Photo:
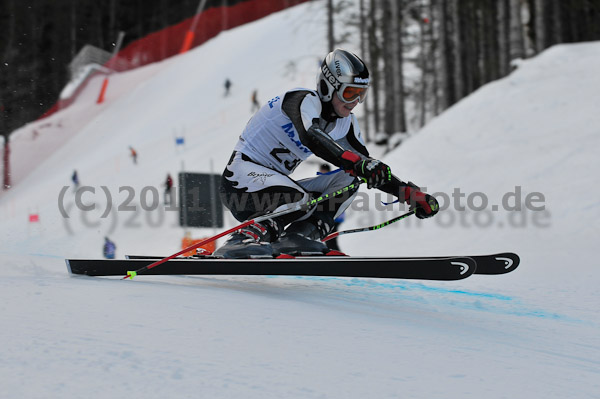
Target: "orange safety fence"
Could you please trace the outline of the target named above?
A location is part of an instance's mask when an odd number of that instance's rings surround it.
[[[182,240],[182,249],[184,249],[206,239],[206,237],[204,238],[197,239],[193,239],[189,237],[184,237]],[[215,251],[216,247],[216,243],[217,242],[213,241],[199,247],[211,252],[211,253]],[[192,256],[196,254],[196,249],[183,253],[183,256]]]
[[[210,8],[202,12],[198,18],[194,31],[190,31],[195,15],[179,23],[165,28],[130,43],[104,65],[108,68],[120,72],[133,69],[174,56],[185,50],[201,45],[221,32],[259,19],[273,13],[309,1],[307,0],[246,0],[231,6],[223,6]],[[97,72],[89,76],[70,98],[60,100],[40,117],[43,118],[65,108],[74,102],[78,95]]]

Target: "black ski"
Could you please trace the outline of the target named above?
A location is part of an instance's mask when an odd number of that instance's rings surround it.
[[[507,252],[494,254],[466,256],[476,261],[477,266],[474,274],[479,274],[492,275],[509,273],[516,269],[520,263],[520,259],[518,255],[514,253]],[[147,259],[158,260],[164,258],[159,256],[126,255],[128,259]],[[435,259],[440,257],[420,257],[416,258],[393,258],[402,260],[411,259]],[[386,259],[383,258],[350,257],[353,259],[360,259],[364,260],[377,259]],[[191,257],[190,259],[202,260],[211,259],[215,259],[210,257]]]
[[[230,259],[204,258],[176,258],[149,270],[140,275],[277,275],[381,278],[435,280],[460,280],[468,277],[476,271],[476,262],[469,257],[427,258],[360,258],[332,256],[328,257],[303,257],[288,259]],[[152,263],[157,259],[104,260],[68,259],[66,263],[70,273],[92,276],[126,276],[128,272],[138,270]]]

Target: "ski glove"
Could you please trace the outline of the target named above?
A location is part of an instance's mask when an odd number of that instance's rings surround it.
[[[371,158],[362,159],[357,155],[349,151],[345,151],[342,155],[342,159],[350,162],[346,170],[350,175],[356,176],[365,180],[368,188],[378,188],[386,184],[391,181],[392,175],[390,167],[382,162]]]
[[[417,186],[410,182],[405,187],[405,202],[410,204],[410,209],[415,211],[415,216],[420,219],[423,219],[431,217],[438,213],[439,209],[439,205],[436,199],[431,195],[421,192]]]

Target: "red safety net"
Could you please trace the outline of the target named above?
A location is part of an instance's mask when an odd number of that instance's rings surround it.
[[[272,13],[303,3],[309,0],[247,0],[228,7],[216,7],[203,11],[196,22],[194,32],[190,31],[194,20],[193,16],[175,25],[170,26],[132,42],[120,51],[104,66],[119,72],[129,70],[166,59],[180,53],[185,46],[191,48],[201,45],[221,32],[262,18]],[[91,75],[75,92],[70,98],[60,100],[40,118],[46,117],[61,109],[65,108],[74,101],[93,75]]]

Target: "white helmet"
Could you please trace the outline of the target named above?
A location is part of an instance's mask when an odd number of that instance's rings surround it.
[[[317,91],[320,97],[323,102],[328,102],[332,100],[333,94],[336,91],[338,97],[342,102],[351,103],[357,99],[362,103],[366,97],[369,84],[369,72],[365,63],[357,55],[341,49],[336,49],[328,54],[325,58],[321,66],[317,79]]]

